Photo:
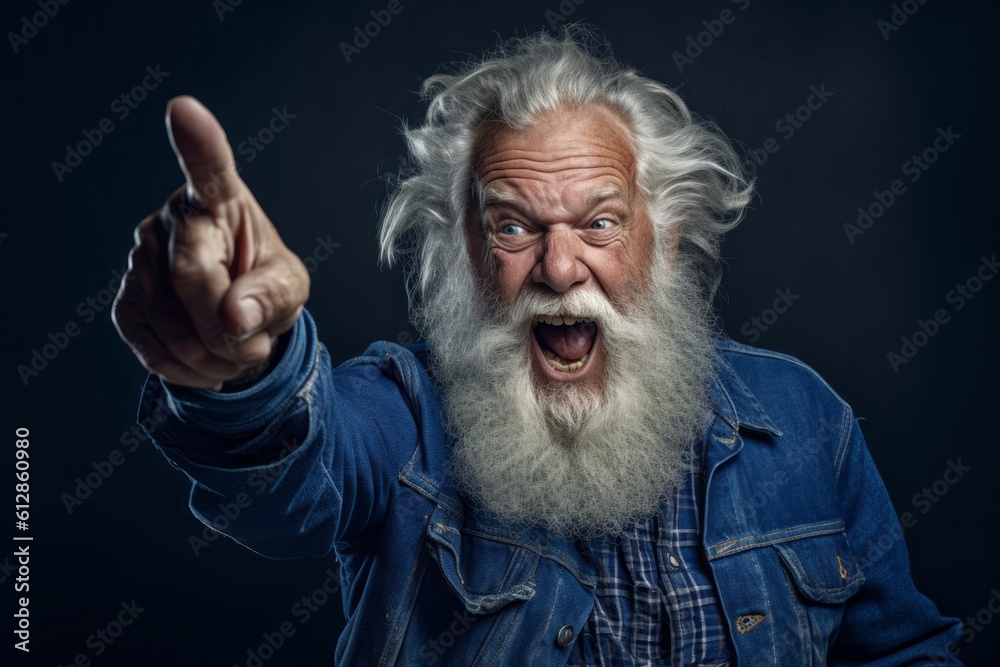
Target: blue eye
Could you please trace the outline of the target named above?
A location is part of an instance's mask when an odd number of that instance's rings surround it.
[[[592,225],[593,229],[601,230],[605,230],[610,228],[613,224],[610,220],[606,219],[597,219]]]
[[[500,229],[500,233],[504,235],[512,236],[517,235],[521,232],[521,228],[517,225],[511,224],[505,224]]]

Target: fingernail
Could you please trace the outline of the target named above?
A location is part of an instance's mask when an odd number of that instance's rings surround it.
[[[263,323],[264,317],[263,311],[256,299],[250,298],[244,298],[239,303],[240,309],[243,314],[244,331],[242,333],[245,335],[255,331]]]

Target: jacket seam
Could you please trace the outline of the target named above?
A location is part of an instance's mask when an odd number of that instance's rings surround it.
[[[708,557],[710,561],[751,549],[765,547],[805,538],[841,533],[845,532],[843,520],[838,520],[815,525],[813,530],[809,532],[790,534],[788,530],[776,531],[760,536],[762,539],[772,535],[784,535],[775,539],[763,541],[756,541],[726,549],[721,553],[717,551],[720,546],[733,542],[732,540],[713,545],[708,548],[709,552]],[[748,537],[735,540],[739,542],[753,538]],[[825,526],[836,526],[836,528],[821,529]]]

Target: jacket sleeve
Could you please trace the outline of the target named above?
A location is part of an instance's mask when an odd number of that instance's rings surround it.
[[[306,310],[293,328],[284,353],[266,377],[248,389],[230,394],[171,385],[151,375],[144,386],[139,409],[139,423],[173,466],[183,471],[192,482],[190,509],[201,522],[259,553],[274,558],[327,555],[333,547],[361,542],[376,530],[394,491],[397,474],[416,447],[417,429],[405,391],[389,370],[388,354],[373,354],[379,347],[373,344],[366,354],[333,370],[326,348],[318,342],[314,322]]]
[[[911,574],[906,544],[891,501],[868,450],[858,424],[852,413],[848,412],[849,433],[837,456],[838,487],[849,541],[858,566],[865,579],[862,589],[847,601],[840,632],[830,652],[830,665],[875,665],[881,667],[904,665],[962,665],[947,649],[954,649],[961,630],[961,623],[956,619],[942,617],[932,602],[916,590]]]

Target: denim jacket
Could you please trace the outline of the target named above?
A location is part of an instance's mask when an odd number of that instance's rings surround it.
[[[335,662],[354,665],[563,665],[594,604],[596,574],[572,540],[531,527],[502,525],[464,502],[445,475],[449,442],[441,420],[441,398],[425,368],[424,350],[377,341],[360,356],[333,368],[307,311],[294,326],[284,355],[267,376],[244,392],[222,393],[170,386],[151,376],[144,388],[138,416],[161,451],[193,481],[190,507],[198,519],[258,553],[274,558],[337,555],[346,625],[337,647]],[[886,665],[959,664],[945,649],[960,633],[958,621],[941,617],[932,603],[915,589],[898,520],[850,408],[810,369],[793,358],[720,339],[711,384],[713,408],[704,433],[707,484],[702,541],[740,665]]]

